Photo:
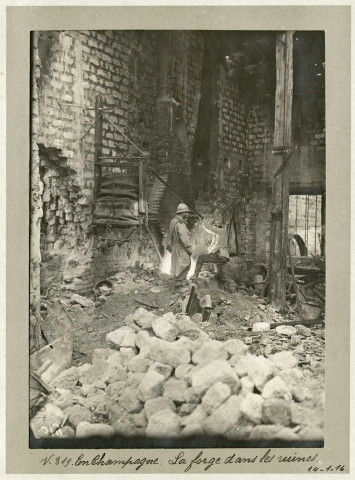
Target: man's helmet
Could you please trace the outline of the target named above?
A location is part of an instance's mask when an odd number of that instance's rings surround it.
[[[187,205],[183,203],[180,203],[177,208],[176,212],[177,214],[181,213],[185,213],[190,212],[190,211]]]

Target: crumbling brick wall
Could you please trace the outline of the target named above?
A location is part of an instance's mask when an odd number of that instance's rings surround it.
[[[38,96],[33,107],[38,109],[38,128],[33,142],[40,147],[40,171],[44,186],[42,201],[44,212],[41,227],[41,240],[44,262],[49,261],[52,254],[61,255],[66,247],[82,253],[82,247],[93,235],[95,239],[104,232],[102,228],[92,231],[94,171],[94,128],[88,129],[95,121],[95,97],[100,94],[104,108],[111,109],[104,114],[103,155],[109,156],[122,153],[131,155],[137,152],[125,136],[120,134],[112,124],[116,126],[142,149],[152,154],[153,163],[157,161],[155,144],[160,128],[156,107],[158,92],[158,58],[157,51],[159,31],[52,31],[39,33],[39,53]],[[169,159],[163,159],[166,168],[171,172],[188,174],[191,160],[191,144],[197,120],[198,96],[202,66],[198,56],[202,54],[203,43],[197,32],[172,32],[172,69],[170,77],[171,91],[182,108],[183,122],[174,141],[175,145]],[[130,250],[125,249],[125,243],[119,248],[112,248],[109,253],[92,246],[87,253],[87,271],[81,273],[76,285],[78,289],[86,287],[97,276],[93,269],[98,269],[102,278],[127,264],[134,264],[138,261],[150,264],[157,263],[157,253],[145,234],[130,237]],[[121,230],[111,234],[120,238],[129,234],[129,227]],[[187,144],[185,155],[181,155],[181,144],[185,140]],[[64,265],[63,276],[70,279],[70,272],[66,274]],[[44,276],[47,268],[42,268]]]
[[[262,98],[259,103],[248,104],[240,93],[236,81],[227,75],[224,67],[220,66],[214,85],[213,112],[210,145],[210,169],[211,185],[216,184],[216,191],[209,190],[204,196],[201,191],[197,204],[201,212],[209,212],[217,204],[216,214],[221,214],[231,201],[235,198],[234,209],[227,210],[223,219],[228,222],[233,214],[236,221],[238,249],[237,254],[245,259],[261,262],[268,262],[270,235],[270,219],[272,184],[275,165],[275,158],[273,154],[274,103]],[[319,97],[302,103],[301,108],[294,101],[294,136],[293,143],[298,146],[290,164],[291,183],[290,193],[320,193],[325,190],[325,100]]]
[[[156,68],[156,57],[154,53],[154,32],[106,31],[76,31],[72,32],[41,32],[39,39],[41,63],[41,74],[39,80],[39,115],[40,121],[38,143],[43,146],[43,150],[55,147],[61,152],[61,160],[66,159],[69,177],[78,190],[75,201],[77,207],[69,206],[65,221],[66,227],[58,232],[62,239],[78,233],[74,223],[80,223],[80,228],[87,229],[92,220],[91,206],[94,182],[93,178],[94,128],[91,129],[82,141],[80,140],[95,120],[95,97],[100,94],[104,106],[112,109],[104,115],[103,155],[117,155],[116,141],[120,150],[126,153],[133,149],[127,140],[119,134],[107,119],[113,123],[141,147],[147,147],[153,136],[154,130],[154,105],[156,93],[156,78],[153,73]],[[62,160],[57,167],[66,168]]]
[[[198,32],[192,31],[175,31],[172,36],[172,65],[171,86],[172,96],[182,107],[182,112],[186,125],[190,149],[193,144],[197,121],[201,82],[203,46],[203,38]],[[191,152],[189,158],[191,161]]]
[[[259,261],[267,262],[269,253],[271,197],[275,159],[273,154],[274,104],[265,102],[261,105],[255,105],[249,110],[248,119],[248,136],[247,159],[245,172],[249,180],[245,198],[249,206],[249,213],[247,210],[248,224],[243,231],[246,254]],[[302,112],[297,111],[294,103],[293,130],[293,144],[298,147],[290,161],[290,193],[322,193],[325,189],[325,100],[319,97],[316,101],[303,102]]]
[[[159,87],[158,83],[160,31],[53,31],[39,33],[38,52],[39,56],[37,81],[38,95],[34,100],[33,111],[38,110],[34,144],[39,146],[41,178],[44,182],[42,233],[42,252],[54,252],[68,246],[74,250],[103,234],[103,229],[92,230],[92,215],[94,159],[94,129],[89,130],[95,119],[94,105],[96,95],[101,95],[104,107],[109,108],[104,117],[103,155],[114,155],[120,152],[133,154],[134,149],[127,139],[114,129],[112,122],[142,148],[151,154],[151,161],[160,173],[168,173],[170,183],[190,199],[194,197],[190,181],[192,147],[195,136],[201,92],[204,41],[199,32],[172,31],[168,78],[168,89],[173,101],[159,104]],[[209,187],[199,194],[196,205],[205,214],[219,203],[216,213],[220,214],[235,199],[234,207],[225,213],[225,220],[229,221],[232,214],[237,224],[238,254],[245,258],[266,261],[268,256],[271,192],[274,158],[272,153],[274,120],[274,105],[265,101],[251,106],[239,89],[237,81],[229,76],[223,65],[219,64],[213,75],[212,115],[209,151]],[[324,100],[316,107],[307,103],[295,109],[296,140],[300,146],[293,160],[291,188],[311,187],[324,188],[324,161],[325,149]],[[140,261],[157,263],[157,255],[151,243],[133,235],[130,240],[131,250],[115,247],[108,253],[98,253],[94,244],[88,251],[88,269],[80,275],[85,283],[95,279],[94,268],[98,268],[102,277],[130,262]],[[164,190],[161,200],[160,215],[167,224],[178,198]],[[129,233],[129,227],[113,233],[119,239]],[[170,105],[175,105],[173,114],[169,113]],[[34,145],[33,158],[37,155]]]

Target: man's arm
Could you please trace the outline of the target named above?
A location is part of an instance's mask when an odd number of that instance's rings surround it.
[[[184,247],[191,256],[192,252],[192,246],[190,233],[185,223],[178,223],[176,227],[176,231],[180,239],[180,240]]]

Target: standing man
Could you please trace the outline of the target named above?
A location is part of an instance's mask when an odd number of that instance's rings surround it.
[[[235,292],[235,283],[232,278],[228,275],[226,266],[229,261],[227,227],[217,220],[213,220],[211,226],[207,228],[202,221],[202,226],[208,233],[212,234],[212,240],[208,249],[208,253],[198,256],[194,275],[190,280],[197,281],[200,272],[204,263],[212,263],[217,265],[217,275],[222,282],[225,290],[230,293]]]
[[[187,225],[187,220],[190,209],[183,203],[178,205],[175,217],[171,221],[168,234],[167,243],[167,250],[171,252],[172,255],[171,260],[171,274],[176,277],[186,278],[190,265],[190,258],[192,251],[191,235]]]

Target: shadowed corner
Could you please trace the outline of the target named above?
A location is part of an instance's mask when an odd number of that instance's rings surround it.
[[[225,448],[306,448],[324,448],[324,442],[322,439],[309,441],[301,440],[261,439],[255,440],[242,439],[236,440],[228,439],[222,436],[195,435],[182,438],[174,438],[170,437],[160,438],[159,437],[127,436],[115,435],[110,438],[96,437],[81,439],[66,439],[46,438],[36,439],[30,429],[30,448],[39,449],[136,449],[157,449],[161,448],[172,449]]]

